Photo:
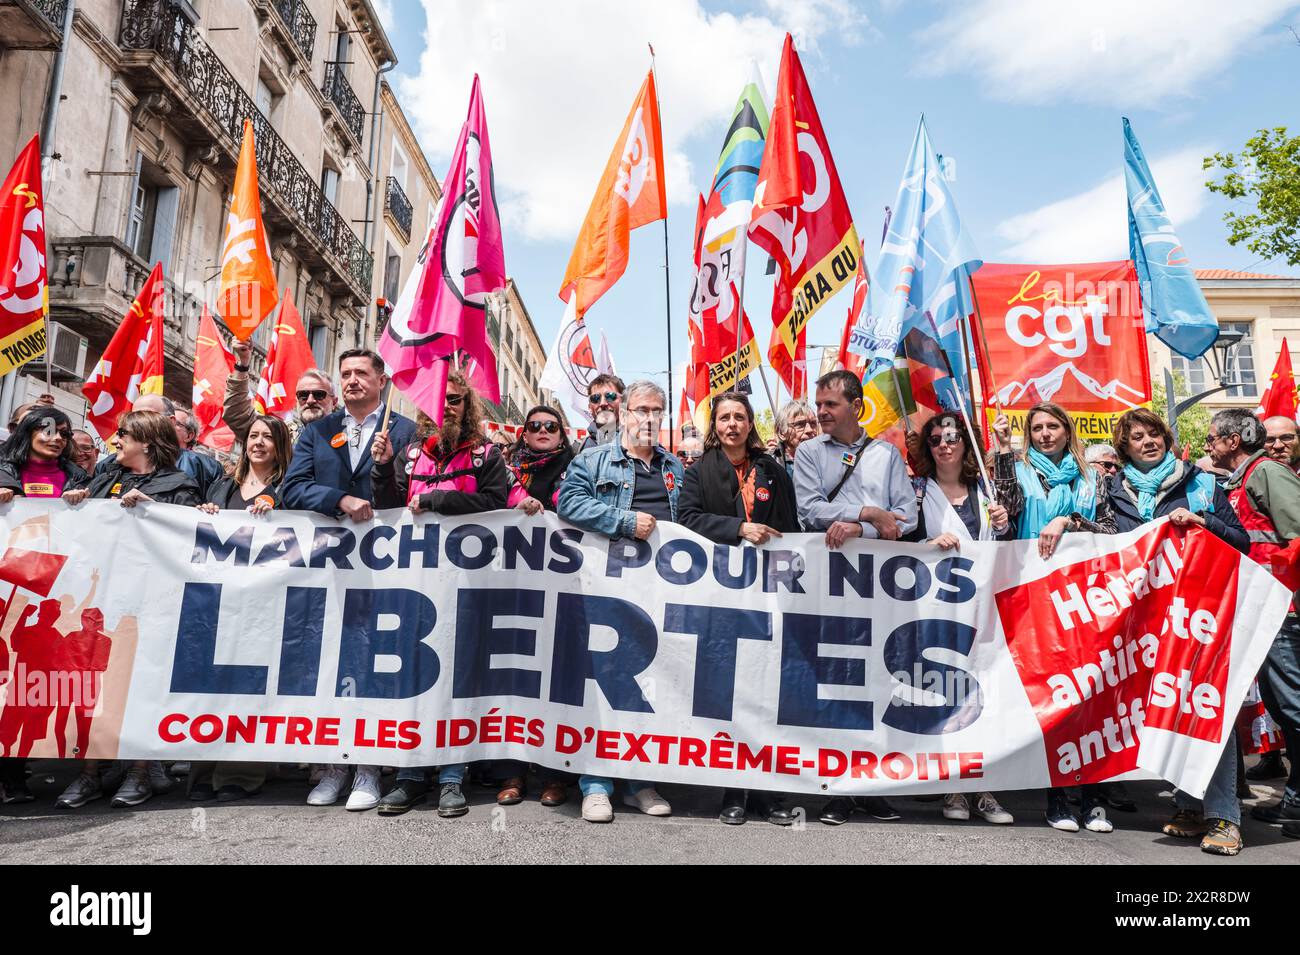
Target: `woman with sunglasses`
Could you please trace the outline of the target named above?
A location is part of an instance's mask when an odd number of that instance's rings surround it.
[[[946,413],[931,418],[923,425],[917,440],[909,441],[918,498],[918,518],[917,540],[928,541],[943,550],[960,550],[966,543],[1014,538],[1014,532],[1006,508],[994,501],[983,483],[976,450],[962,420],[956,415]],[[1014,817],[1002,807],[990,791],[974,793],[974,811],[988,823],[1008,825],[1014,822]],[[946,819],[966,821],[971,817],[971,803],[966,793],[950,793],[944,797],[943,814]]]
[[[536,406],[527,413],[524,425],[510,455],[511,484],[506,504],[533,516],[545,510],[554,512],[557,507],[558,492],[568,466],[573,457],[573,450],[562,425],[559,412],[547,406]]]
[[[7,504],[16,497],[55,498],[83,487],[89,482],[89,475],[73,462],[72,425],[66,414],[56,408],[39,405],[26,413],[0,448],[0,505]],[[34,799],[26,784],[26,759],[3,757],[0,761],[0,786],[5,804],[28,802]],[[6,751],[17,741],[18,731],[27,716],[26,708],[13,701],[0,712],[0,739]],[[38,646],[36,651],[43,655],[47,650],[52,656],[39,664],[33,659],[23,660],[23,654],[15,647],[16,662],[3,668],[5,672],[17,669],[17,662],[24,662],[26,672],[57,671],[53,656],[57,648]],[[0,640],[0,650],[7,650]]]
[[[996,444],[995,479],[997,499],[1016,526],[1015,539],[1038,540],[1037,552],[1044,561],[1052,556],[1062,536],[1068,532],[1115,534],[1117,527],[1103,475],[1088,466],[1081,441],[1067,412],[1055,403],[1045,402],[1032,406],[1025,415],[1028,444],[1023,460],[1016,460],[1012,447],[1010,422],[1004,414],[999,414],[992,426]],[[1096,783],[1080,786],[1083,826],[1093,832],[1111,833],[1113,826],[1106,816],[1104,797]],[[1071,809],[1064,788],[1047,789],[1047,822],[1060,831],[1078,832],[1081,822]],[[1014,461],[1011,475],[1006,465]]]
[[[783,464],[768,454],[754,424],[754,412],[745,394],[729,391],[713,399],[709,427],[699,462],[685,471],[678,512],[682,525],[718,544],[738,545],[745,541],[758,545],[799,530],[794,485]],[[749,793],[745,789],[725,789],[719,820],[725,824],[738,825],[745,823]],[[757,807],[773,825],[791,825],[795,818],[779,793],[764,793]]]
[[[377,430],[372,443],[372,485],[375,508],[408,507],[414,514],[431,513],[450,515],[474,514],[506,507],[509,476],[499,451],[483,434],[483,403],[462,372],[453,370],[447,378],[441,429],[425,414],[418,414],[416,436],[403,448],[393,449],[386,432]],[[378,811],[382,816],[406,813],[424,798],[428,790],[427,767],[404,767],[398,771],[394,788],[379,801]],[[442,766],[436,775],[440,788],[437,815],[450,818],[463,815],[469,811],[462,789],[466,764]]]

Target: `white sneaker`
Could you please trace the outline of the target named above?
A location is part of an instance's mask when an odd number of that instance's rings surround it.
[[[608,797],[603,793],[592,793],[583,797],[581,811],[582,818],[586,821],[594,823],[607,823],[612,822],[614,815],[612,806]]]
[[[945,796],[943,802],[943,815],[945,819],[965,821],[970,819],[970,809],[966,796],[962,793],[953,793]]]
[[[327,767],[323,777],[307,797],[307,804],[311,806],[330,806],[337,802],[348,783],[351,772],[350,767],[343,765],[332,765]]]
[[[111,806],[115,808],[133,807],[141,804],[154,796],[154,792],[148,777],[148,770],[144,768],[132,767],[126,774],[111,802]]]
[[[638,809],[645,814],[653,816],[669,816],[671,812],[671,805],[652,787],[648,787],[633,793],[625,793],[623,801],[625,805]]]
[[[987,822],[1000,825],[1008,825],[1014,823],[1014,817],[1002,807],[991,793],[985,792],[979,794],[976,806],[976,812]]]
[[[56,802],[56,808],[71,809],[79,808],[94,800],[102,798],[103,791],[99,775],[93,775],[82,773],[72,782],[58,798]]]
[[[1105,833],[1109,833],[1113,831],[1113,824],[1107,819],[1105,808],[1101,806],[1095,806],[1091,810],[1085,823],[1085,828],[1092,832]]]
[[[349,811],[364,811],[375,808],[380,800],[380,787],[381,767],[362,766],[357,768],[351,791],[345,807]]]

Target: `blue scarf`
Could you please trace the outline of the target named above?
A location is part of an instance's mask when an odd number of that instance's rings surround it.
[[[1016,462],[1016,475],[1023,493],[1024,503],[1018,527],[1018,538],[1023,539],[1036,538],[1045,526],[1056,517],[1068,516],[1077,511],[1087,520],[1093,520],[1096,508],[1096,490],[1091,471],[1082,476],[1073,455],[1066,453],[1059,465],[1053,463],[1050,458],[1031,447],[1026,456],[1027,463]],[[1039,474],[1047,481],[1050,491],[1045,496]]]
[[[1153,520],[1156,503],[1156,496],[1165,480],[1174,472],[1178,461],[1168,450],[1160,463],[1144,473],[1131,463],[1126,465],[1123,470],[1124,476],[1130,485],[1139,492],[1138,503],[1139,514],[1144,522]]]

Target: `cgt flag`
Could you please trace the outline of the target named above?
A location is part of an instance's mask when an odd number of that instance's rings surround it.
[[[507,282],[488,131],[479,78],[474,76],[466,119],[457,142],[434,224],[419,257],[419,266],[408,279],[377,348],[391,370],[393,385],[440,426],[450,362],[458,355],[469,380],[484,397],[493,402],[501,401],[495,358],[487,339],[486,318],[489,296]]]
[[[778,270],[771,314],[778,338],[788,357],[802,361],[800,339],[807,323],[825,301],[854,278],[860,244],[821,123],[791,36],[786,34],[773,109],[754,198],[750,237],[771,256]]]
[[[291,291],[287,288],[279,316],[274,325],[268,347],[266,360],[258,385],[254,403],[259,413],[287,419],[296,411],[296,384],[303,374],[315,366],[315,360],[299,313],[293,301]]]
[[[1282,416],[1296,422],[1298,408],[1297,391],[1287,339],[1283,336],[1278,357],[1267,388],[1256,411],[1261,420],[1275,416]]]
[[[222,254],[221,280],[217,303],[219,313],[236,338],[246,342],[279,301],[275,276],[262,219],[253,129],[251,121],[246,119],[235,178],[234,189]]]
[[[221,450],[229,450],[234,440],[233,432],[224,424],[224,398],[226,382],[234,367],[234,357],[226,347],[206,305],[202,311],[196,346],[192,400],[193,414],[199,426],[198,439],[201,444]]]
[[[91,406],[86,417],[105,442],[115,432],[121,415],[129,410],[136,398],[143,394],[163,394],[164,285],[161,261],[155,265],[81,391]]]
[[[34,136],[21,153],[0,188],[0,375],[43,355],[46,349],[44,320],[48,307],[46,240],[38,137]]]

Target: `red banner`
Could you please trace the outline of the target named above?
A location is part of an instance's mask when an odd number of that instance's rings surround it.
[[[1023,432],[1023,411],[1041,401],[1053,401],[1070,412],[1084,439],[1109,439],[1114,417],[1151,399],[1150,376],[1139,289],[1131,261],[1086,264],[1042,265],[985,264],[972,277],[985,339],[975,335],[984,405],[991,418],[998,404],[1009,414],[1015,431]]]

